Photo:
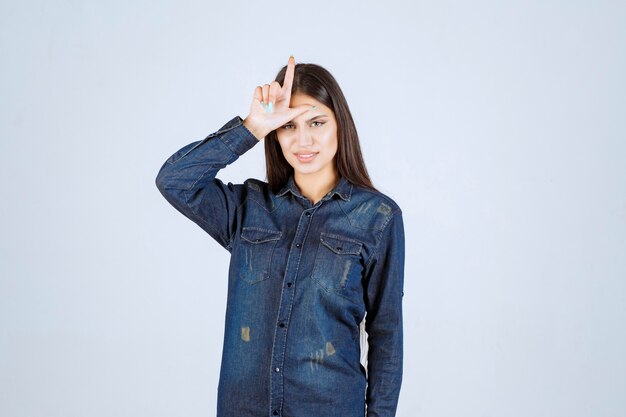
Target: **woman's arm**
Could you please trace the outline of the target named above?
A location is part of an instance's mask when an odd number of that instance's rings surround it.
[[[242,184],[225,184],[219,179],[215,178],[218,171],[233,162],[259,142],[252,132],[248,129],[239,116],[235,116],[217,131],[208,135],[205,139],[188,144],[169,157],[161,167],[155,181],[158,189],[168,202],[184,215],[197,224],[229,251],[232,249],[233,235],[236,225],[236,210],[242,203],[245,198],[246,186]]]
[[[366,322],[366,329],[368,336],[368,362],[367,413],[368,417],[391,417],[395,416],[402,378],[403,352],[402,300],[403,294],[405,245],[402,212],[397,209],[391,216],[381,232],[381,238],[377,248],[367,267],[365,281],[366,288],[365,297],[367,311]]]
[[[232,249],[234,231],[236,227],[236,210],[245,200],[246,184],[225,184],[215,177],[218,171],[234,161],[272,131],[312,108],[307,104],[293,108],[289,107],[296,60],[291,56],[288,62],[283,87],[276,81],[255,88],[249,113],[243,121],[238,115],[225,124],[222,128],[203,139],[185,146],[169,158],[162,166],[156,178],[156,185],[165,198],[180,212],[196,223],[228,250]]]

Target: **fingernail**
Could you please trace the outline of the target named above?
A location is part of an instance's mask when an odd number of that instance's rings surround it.
[[[270,109],[267,111],[272,112],[273,112],[273,102],[270,102],[268,108]]]
[[[307,111],[310,111],[316,109],[316,106],[314,105]]]
[[[265,108],[265,105],[263,99],[261,102],[262,107]]]

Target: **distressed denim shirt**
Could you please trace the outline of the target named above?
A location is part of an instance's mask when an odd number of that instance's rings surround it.
[[[251,178],[241,184],[225,183],[216,177],[218,171],[260,142],[243,124],[238,115],[204,139],[185,145],[165,161],[156,178],[156,186],[168,202],[200,227],[230,253],[225,331],[218,391],[217,417],[391,417],[395,415],[402,379],[403,353],[402,307],[404,262],[404,229],[401,209],[389,196],[351,184],[342,176],[333,189],[315,204],[302,195],[292,176],[279,193],[273,193],[266,182]],[[364,318],[368,341],[367,370],[360,363],[360,324]]]

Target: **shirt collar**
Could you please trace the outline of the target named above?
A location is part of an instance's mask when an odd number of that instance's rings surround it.
[[[346,201],[350,201],[353,186],[345,177],[341,176],[337,184],[322,200],[330,199],[336,194]],[[298,197],[305,198],[300,192],[295,182],[294,178],[294,174],[292,173],[284,187],[276,194],[279,196],[283,196],[289,191],[293,194]]]

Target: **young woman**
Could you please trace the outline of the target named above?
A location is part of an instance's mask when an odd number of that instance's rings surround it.
[[[362,158],[356,129],[344,96],[332,74],[316,64],[296,64],[292,56],[271,84],[256,87],[248,116],[242,120],[238,115],[202,140],[187,144],[164,162],[156,178],[156,186],[171,205],[202,228],[231,254],[224,341],[218,392],[217,417],[384,417],[395,416],[402,377],[403,351],[402,308],[404,264],[404,234],[402,212],[394,200],[373,188]],[[242,184],[225,183],[215,177],[219,171],[264,139],[267,182],[249,178]],[[367,370],[361,363],[360,323],[364,320],[368,339]]]

